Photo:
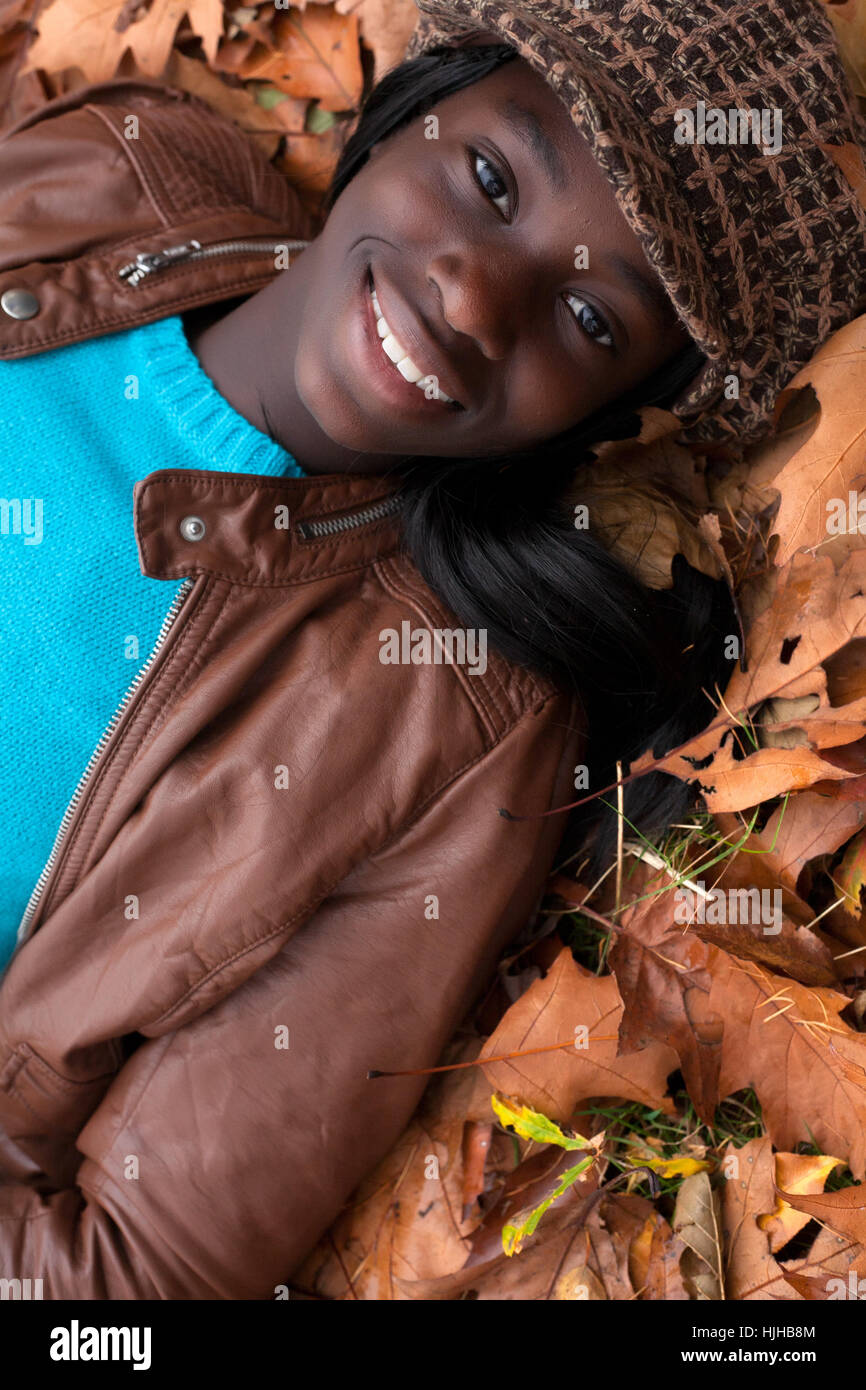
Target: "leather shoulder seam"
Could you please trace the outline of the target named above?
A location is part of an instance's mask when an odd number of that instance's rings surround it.
[[[468,693],[479,698],[492,717],[495,712],[501,724],[500,733],[529,711],[538,710],[553,696],[559,693],[553,683],[542,680],[530,671],[508,662],[494,651],[488,661],[484,678],[466,686]],[[432,627],[434,614],[449,626],[456,622],[455,615],[445,607],[424,581],[409,557],[402,553],[384,560],[379,567],[380,577],[394,595],[413,605]],[[502,670],[512,671],[517,696],[510,694],[502,679]]]
[[[163,205],[152,182],[143,165],[137,151],[132,148],[133,142],[124,139],[114,121],[109,118],[109,111],[114,109],[88,104],[83,109],[95,115],[111,133],[113,137],[120,145],[138,177],[140,183],[162,225],[167,226],[171,223],[168,211]]]
[[[478,715],[491,746],[495,743],[507,723],[505,711],[496,704],[487,676],[493,672],[488,661],[487,670],[482,678],[471,683],[469,677],[458,664],[449,664],[454,677],[468,696]],[[428,626],[432,629],[437,628],[436,617],[445,617],[442,613],[432,614],[428,594],[418,588],[413,592],[407,576],[400,573],[397,566],[386,558],[375,561],[374,568],[384,588],[394,598],[411,605]]]

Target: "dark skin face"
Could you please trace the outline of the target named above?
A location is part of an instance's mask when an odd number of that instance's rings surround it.
[[[321,233],[283,275],[202,331],[188,325],[192,346],[212,380],[238,412],[289,450],[307,473],[384,472],[406,455],[483,457],[547,441],[641,382],[689,341],[587,145],[549,85],[519,58],[435,106],[439,138],[425,138],[426,120],[421,117],[375,147],[367,163],[338,199]],[[451,405],[406,380],[381,349],[371,287],[404,370],[436,377],[435,387],[455,400]]]

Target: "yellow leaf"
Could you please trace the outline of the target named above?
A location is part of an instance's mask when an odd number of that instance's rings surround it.
[[[663,1178],[684,1177],[690,1177],[699,1172],[712,1170],[713,1163],[686,1156],[678,1156],[670,1159],[660,1158],[650,1158],[636,1162],[632,1160],[635,1165],[649,1168]]]
[[[866,884],[866,833],[860,832],[848,844],[840,864],[834,875],[834,881],[845,896],[841,905],[843,910],[852,918],[859,919],[861,911],[861,890]],[[787,1190],[792,1190],[783,1183],[779,1184]]]
[[[842,1164],[840,1159],[826,1155],[801,1155],[777,1151],[775,1155],[775,1180],[778,1187],[793,1195],[811,1195],[823,1192],[826,1179],[833,1168]],[[774,1211],[757,1216],[757,1226],[770,1237],[770,1249],[773,1254],[779,1250],[809,1222],[809,1215],[796,1209],[777,1195]]]
[[[543,1143],[552,1143],[569,1150],[578,1149],[597,1148],[597,1144],[580,1136],[567,1136],[560,1127],[541,1113],[522,1105],[518,1105],[507,1098],[494,1094],[491,1098],[491,1105],[503,1125],[512,1128],[520,1137]]]

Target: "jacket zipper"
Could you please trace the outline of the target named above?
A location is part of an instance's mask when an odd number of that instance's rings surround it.
[[[163,620],[155,645],[118,705],[90,758],[67,806],[49,856],[29,900],[17,932],[16,950],[28,936],[30,927],[50,876],[57,862],[60,851],[92,773],[125,711],[163,646],[184,602],[195,582],[193,576],[184,580]]]
[[[26,940],[33,920],[91,776],[130,702],[162,649],[184,603],[195,582],[192,576],[183,581],[163,621],[153,649],[133,680],[113,714],[89,760],[67,806],[50,853],[31,895],[17,931],[16,949]],[[402,504],[401,495],[393,494],[362,509],[324,520],[299,523],[295,529],[302,539],[313,539],[355,529],[360,526],[377,521],[398,511]]]
[[[331,536],[383,518],[397,512],[403,503],[400,494],[394,494],[361,510],[320,521],[298,523],[296,530],[301,539],[313,539],[325,536]]]
[[[300,252],[310,243],[302,240],[275,240],[259,241],[244,239],[229,240],[204,246],[196,239],[155,252],[138,252],[134,260],[120,267],[116,274],[130,286],[137,286],[146,276],[170,267],[181,261],[193,261],[237,253],[272,255],[279,249],[285,249],[290,253]]]

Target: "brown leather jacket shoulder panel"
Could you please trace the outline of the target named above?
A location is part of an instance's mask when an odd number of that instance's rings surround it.
[[[153,320],[199,305],[254,292],[275,276],[275,248],[309,240],[317,228],[290,185],[240,131],[195,97],[160,85],[117,78],[52,102],[5,133],[0,141],[0,357],[9,359]],[[28,291],[39,308],[31,317],[17,318],[2,310],[4,293]],[[137,278],[119,273],[140,255],[156,256],[167,251],[175,258]],[[195,242],[203,249],[180,257],[176,251]]]

